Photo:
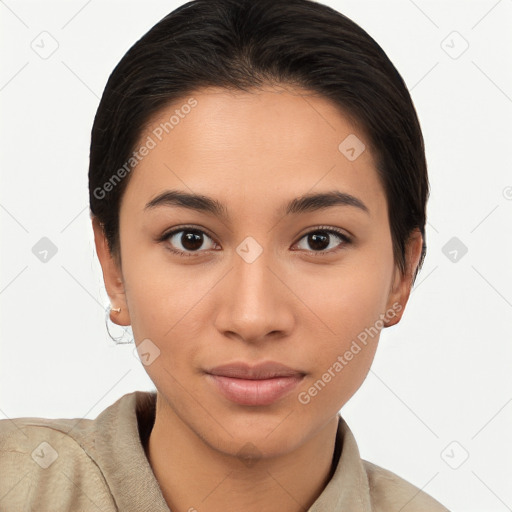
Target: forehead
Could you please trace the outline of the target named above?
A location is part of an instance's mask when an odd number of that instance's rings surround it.
[[[233,149],[239,149],[249,156],[252,149],[264,149],[279,153],[283,151],[301,156],[314,155],[317,159],[319,151],[333,152],[337,150],[339,142],[348,135],[357,133],[360,139],[366,138],[340,108],[328,99],[306,90],[290,87],[267,87],[260,89],[252,89],[247,92],[210,87],[200,90],[170,104],[152,118],[143,133],[152,133],[166,145],[185,147],[210,154],[216,150],[223,151],[227,146]],[[193,102],[195,106],[188,106]]]
[[[123,202],[137,203],[137,209],[142,209],[148,200],[167,188],[179,188],[229,200],[229,194],[243,191],[255,200],[262,194],[268,199],[291,194],[302,195],[316,187],[337,188],[349,193],[363,192],[371,203],[370,195],[382,195],[368,141],[363,133],[330,100],[301,89],[269,87],[248,92],[209,88],[194,92],[160,110],[145,127],[139,140],[139,148],[145,144],[151,148],[134,168]]]

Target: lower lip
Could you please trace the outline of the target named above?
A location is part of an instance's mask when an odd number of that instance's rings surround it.
[[[207,374],[209,379],[226,398],[238,404],[256,406],[269,405],[275,402],[293,390],[302,381],[303,376],[299,375],[257,380],[242,379],[215,375]]]

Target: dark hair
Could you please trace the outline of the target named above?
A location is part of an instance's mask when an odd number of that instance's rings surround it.
[[[395,263],[405,272],[405,246],[413,230],[418,227],[423,237],[422,253],[414,278],[422,265],[426,250],[425,232],[426,210],[429,188],[423,138],[415,109],[404,81],[381,47],[358,25],[334,9],[310,0],[194,0],[181,6],[166,16],[130,48],[110,75],[96,114],[91,136],[89,179],[90,210],[102,225],[112,255],[121,263],[119,236],[119,212],[122,195],[130,176],[126,166],[147,123],[165,106],[205,87],[211,86],[246,91],[267,85],[286,85],[297,86],[329,99],[364,132],[376,163],[378,174],[386,194]]]

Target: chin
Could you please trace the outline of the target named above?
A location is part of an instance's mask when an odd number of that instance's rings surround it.
[[[299,433],[284,429],[280,432],[271,432],[270,435],[257,428],[249,429],[232,437],[223,430],[215,432],[217,435],[211,436],[212,432],[205,433],[206,438],[202,439],[212,448],[228,456],[240,458],[241,462],[249,466],[260,460],[283,456],[291,452],[301,444],[302,437]]]

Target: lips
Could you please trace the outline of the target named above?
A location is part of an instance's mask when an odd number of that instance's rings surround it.
[[[287,377],[295,375],[304,375],[304,373],[293,369],[280,363],[272,362],[266,362],[251,366],[246,363],[233,363],[215,367],[207,371],[208,374],[243,379],[248,379],[252,380],[261,379],[268,379],[278,377]]]
[[[209,382],[227,399],[237,404],[254,406],[269,405],[281,399],[295,388],[304,378],[305,373],[275,362],[266,362],[251,366],[246,363],[233,363],[215,367],[206,371],[206,376]]]

